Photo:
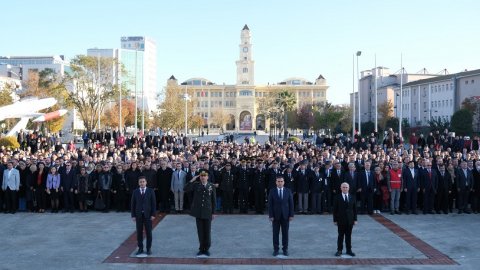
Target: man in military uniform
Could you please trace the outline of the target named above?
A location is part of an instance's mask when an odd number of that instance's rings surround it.
[[[196,256],[210,256],[209,249],[211,245],[211,222],[214,217],[216,205],[216,194],[214,185],[208,181],[208,171],[202,171],[199,175],[194,177],[185,187],[184,191],[193,193],[193,202],[191,208],[190,215],[196,218],[197,231],[199,242],[199,250]],[[196,180],[200,176],[200,181]]]
[[[236,183],[235,185],[238,191],[239,211],[241,213],[247,214],[248,212],[248,194],[251,184],[251,170],[246,165],[246,161],[244,158],[241,162],[241,165],[237,168],[236,175]]]
[[[259,160],[257,167],[254,172],[253,181],[253,187],[255,198],[255,208],[256,214],[264,214],[265,202],[265,193],[266,185],[267,173],[264,167],[264,164],[262,160]]]
[[[231,163],[227,163],[223,172],[222,173],[222,178],[220,186],[223,196],[223,213],[226,214],[232,214],[233,212],[233,204],[234,182],[234,174],[231,169],[232,168]]]

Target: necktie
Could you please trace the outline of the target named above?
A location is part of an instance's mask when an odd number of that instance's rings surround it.
[[[178,171],[177,174],[178,179],[180,179],[180,171]]]
[[[346,194],[344,194],[344,199],[347,204],[348,202],[348,198]]]
[[[279,191],[279,198],[282,199],[283,199],[283,194],[282,190],[284,190],[280,188]]]
[[[367,173],[367,180],[366,181],[368,187],[369,181],[369,176],[370,174],[368,170]]]
[[[146,190],[142,188],[141,191],[141,195],[144,195],[145,191]]]

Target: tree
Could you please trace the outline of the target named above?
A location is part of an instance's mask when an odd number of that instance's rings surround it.
[[[9,84],[7,83],[1,91],[0,89],[0,107],[1,107],[12,104],[13,103],[12,92],[16,87],[14,84]],[[17,121],[18,123],[18,119],[5,119],[5,122],[8,128],[9,127],[14,126]]]
[[[467,135],[471,135],[473,132],[472,124],[473,118],[472,114],[469,110],[465,109],[461,109],[461,110],[456,111],[453,115],[451,119],[451,126],[453,131],[457,134],[462,136]]]
[[[76,108],[87,131],[92,131],[97,124],[99,115],[101,115],[107,103],[119,94],[119,85],[114,82],[114,69],[117,65],[118,59],[103,57],[99,58],[91,56],[78,55],[70,62],[71,72],[66,72],[64,84],[72,86],[73,90],[68,92],[67,100]]]
[[[226,124],[230,122],[230,115],[226,113],[222,110],[220,109],[216,109],[218,110],[213,111],[213,115],[211,119],[211,124],[213,124],[220,127],[220,128],[223,133],[223,128]]]
[[[179,133],[184,128],[185,122],[185,101],[182,97],[184,93],[183,89],[176,85],[169,85],[164,89],[164,93],[161,94],[164,96],[164,101],[158,106],[158,110],[155,115],[155,125],[161,128],[168,130],[174,130]],[[188,123],[191,128],[192,123],[190,120],[194,114],[194,105],[196,101],[194,99],[190,99],[187,103],[187,113]],[[191,97],[193,96],[193,89],[187,94]]]
[[[370,121],[369,121],[361,124],[362,133],[366,135],[368,135],[374,132],[375,130],[375,126],[374,122]]]
[[[296,121],[297,127],[304,130],[308,130],[312,128],[313,126],[314,120],[312,106],[310,105],[305,105],[298,111],[296,115],[297,117]]]
[[[471,98],[466,98],[462,103],[462,108],[469,110],[472,114],[473,118],[473,128],[476,132],[480,132],[480,98],[476,97],[469,97]]]
[[[296,99],[295,94],[288,91],[288,90],[284,90],[278,94],[277,106],[283,109],[284,115],[284,138],[286,139],[288,135],[287,127],[288,116],[287,112],[292,111],[294,108],[296,104]]]
[[[333,131],[337,132],[340,126],[345,126],[347,132],[349,124],[343,120],[347,115],[348,111],[348,107],[343,107],[339,105],[335,106],[328,102],[320,103],[313,107],[314,112],[314,116],[315,120],[314,127],[317,130],[321,129]]]
[[[33,71],[29,71],[29,78],[26,85],[26,90],[19,96],[24,97],[29,97],[46,98],[53,97],[57,100],[57,104],[49,108],[45,109],[39,112],[46,113],[54,112],[61,109],[67,108],[71,105],[68,101],[68,92],[59,75],[52,69],[48,68],[39,72]],[[46,126],[50,132],[57,132],[62,129],[66,116],[62,116],[42,124]],[[30,127],[35,123],[30,123]]]
[[[390,117],[387,121],[384,130],[386,130],[390,128],[392,128],[393,131],[398,132],[399,123],[399,119],[395,117]]]
[[[393,116],[393,104],[391,100],[387,100],[387,101],[383,103],[378,106],[378,111],[379,117],[378,122],[379,128],[383,129],[381,130],[386,130],[387,123]]]
[[[122,99],[122,111],[121,113],[122,125],[121,129],[123,130],[123,126],[134,126],[135,110],[135,101],[130,99]],[[101,119],[102,123],[106,126],[113,127],[118,127],[120,118],[119,109],[119,102],[117,101],[114,106],[106,110]],[[139,113],[139,114],[141,118],[141,114]]]

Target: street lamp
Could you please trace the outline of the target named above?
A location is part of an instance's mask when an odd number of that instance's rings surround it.
[[[357,57],[357,82],[358,88],[357,86],[358,98],[358,117],[359,124],[358,126],[359,134],[361,137],[361,103],[360,90],[360,86],[359,69],[358,65],[359,67],[358,57],[361,56],[361,51],[357,51],[356,55]]]
[[[187,103],[190,99],[190,97],[187,92],[187,86],[185,86],[185,92],[182,96],[182,97],[185,101],[185,137],[187,137],[188,131],[188,127],[187,123],[188,119],[187,112],[188,109],[187,104],[189,103]]]

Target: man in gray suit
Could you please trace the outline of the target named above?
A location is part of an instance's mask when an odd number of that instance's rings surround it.
[[[7,164],[7,169],[4,171],[3,176],[2,190],[3,190],[5,194],[5,199],[6,211],[14,215],[16,211],[17,201],[17,193],[19,189],[20,185],[20,178],[19,171],[13,167],[13,162],[9,161]]]
[[[175,209],[177,213],[181,213],[183,211],[184,197],[184,187],[186,183],[187,174],[186,172],[182,170],[182,165],[179,161],[176,165],[176,170],[172,173],[171,186],[171,191],[172,191],[174,195],[175,205]]]

